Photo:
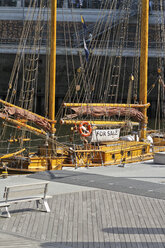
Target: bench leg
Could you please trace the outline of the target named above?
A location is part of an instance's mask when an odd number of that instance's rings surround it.
[[[50,209],[48,203],[46,199],[42,200],[44,201],[44,205],[46,209],[46,212],[50,212]]]
[[[36,205],[38,210],[39,208],[40,201],[38,200],[36,200]]]
[[[11,216],[7,206],[5,208],[7,213],[7,217],[10,218]]]

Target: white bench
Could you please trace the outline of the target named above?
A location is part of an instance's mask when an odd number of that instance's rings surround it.
[[[46,210],[46,212],[50,212],[50,209],[47,200],[48,198],[52,198],[52,196],[48,196],[47,193],[48,186],[48,182],[39,182],[41,183],[26,184],[10,186],[6,186],[4,192],[4,196],[3,194],[4,201],[2,202],[0,202],[0,209],[3,208],[5,208],[7,213],[7,217],[11,217],[9,210],[9,206],[12,204],[20,203],[23,202],[36,201],[36,205],[38,209],[39,208],[39,204],[44,205]]]

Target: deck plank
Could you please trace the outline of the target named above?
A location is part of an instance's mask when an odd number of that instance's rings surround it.
[[[32,216],[30,213],[25,215],[26,216],[24,222],[24,223],[21,230],[20,231],[22,235],[26,235],[27,233],[28,228],[31,222],[32,221],[30,221]],[[27,202],[26,205],[29,209],[32,205],[32,202]]]
[[[78,194],[74,194],[74,206],[73,221],[73,233],[72,238],[73,248],[77,248],[78,246],[78,214],[79,210],[78,205]]]
[[[147,210],[152,217],[151,219],[150,217],[150,220],[152,224],[152,230],[154,230],[155,235],[154,235],[155,237],[155,241],[156,239],[158,243],[158,247],[163,248],[164,248],[164,245],[161,243],[163,242],[162,235],[162,233],[164,237],[164,235],[162,231],[161,233],[161,229],[159,221],[155,212],[154,208],[152,206],[150,198],[149,201],[148,199],[145,203],[145,206]]]
[[[97,215],[96,210],[97,212],[96,208],[95,193],[95,191],[92,191],[91,193],[91,197],[92,205],[91,203],[92,211],[92,218],[93,222],[92,220],[93,226],[93,234],[94,242],[93,240],[94,244],[94,248],[98,248],[100,247],[99,242],[98,232],[97,223]]]
[[[129,218],[129,223],[127,225],[129,231],[129,235],[131,243],[133,247],[142,247],[144,246],[139,244],[147,242],[146,241],[145,236],[143,237],[143,241],[139,233],[139,227],[141,227],[141,222],[140,224],[138,213],[138,209],[136,207],[136,200],[132,197],[130,200],[129,195],[125,194],[127,195],[124,195],[125,206],[125,210],[127,209],[127,213],[126,211],[123,212],[127,215],[128,220]],[[132,232],[134,232],[134,235],[132,235]]]
[[[88,242],[89,248],[93,248],[93,240],[94,242],[93,235],[93,230],[92,217],[92,213],[91,198],[91,191],[90,191],[88,192],[87,193],[87,217],[88,223],[87,221],[88,229]]]
[[[86,192],[83,192],[82,195],[82,223],[83,227],[82,231],[83,233],[83,237],[82,241],[84,242],[84,248],[88,248],[88,226],[87,224],[88,220],[87,216],[88,218],[87,213],[87,196]]]
[[[68,246],[69,248],[70,244],[72,247],[73,242],[72,244],[73,240],[73,221],[74,205],[74,194],[70,194],[68,214],[68,232],[67,239],[67,243],[66,247]]]
[[[124,234],[125,232],[127,236],[126,238],[127,242],[129,241],[131,246],[134,248],[141,248],[144,247],[139,244],[142,242],[142,241],[139,235],[138,234],[138,228],[137,228],[139,224],[137,220],[136,222],[134,216],[136,212],[134,204],[134,199],[131,203],[128,199],[126,194],[122,198],[121,204],[123,211],[123,219],[125,219],[125,223],[123,227],[124,231]],[[134,229],[135,235],[132,235],[132,234],[131,230]]]
[[[148,225],[147,224],[146,218],[146,214],[143,208],[143,205],[142,205],[140,197],[137,198],[136,196],[136,201],[137,199],[136,203],[137,207],[139,210],[139,215],[138,215],[140,219],[140,224],[142,225],[137,229],[141,230],[139,231],[144,230],[144,235],[146,240],[146,244],[148,245],[145,245],[149,248],[154,248],[155,246],[154,242],[152,242],[152,240],[149,234],[148,235],[148,230],[150,226]],[[141,232],[139,233],[141,234]]]
[[[51,235],[51,241],[52,241],[56,242],[57,238],[57,234],[58,228],[59,218],[60,208],[64,206],[61,205],[62,197],[64,196],[60,195],[57,195],[56,198],[56,204],[55,202],[54,207],[51,211],[55,212],[54,213],[54,222]]]
[[[79,192],[78,194],[79,198],[79,202],[78,206],[79,210],[78,215],[78,248],[83,248],[83,242],[82,244],[83,236],[83,232],[82,234],[83,230],[83,222],[82,217],[83,205],[82,196],[82,192]]]
[[[100,245],[100,248],[104,248],[105,246],[104,241],[104,237],[102,229],[103,229],[103,225],[102,220],[101,211],[100,206],[101,208],[102,202],[100,200],[100,196],[99,191],[97,191],[95,192],[96,208],[97,223],[98,227],[98,237]]]
[[[56,241],[59,243],[61,243],[62,239],[63,226],[64,216],[65,207],[64,207],[66,203],[66,197],[67,196],[63,195],[61,201],[61,207],[59,212],[59,216],[58,219],[59,217],[58,228],[57,233],[57,237]]]
[[[49,203],[51,211],[50,213],[39,211],[35,209],[35,203],[21,203],[11,206],[12,218],[0,218],[0,236],[2,232],[7,235],[16,235],[11,237],[11,240],[15,240],[12,245],[9,240],[4,240],[0,243],[0,247],[9,247],[14,244],[18,243],[18,247],[21,247],[21,242],[25,241],[25,247],[29,247],[27,239],[33,240],[33,247],[41,247],[80,248],[163,248],[165,241],[165,226],[164,217],[165,201],[161,199],[157,199],[141,196],[126,194],[128,193],[113,192],[109,190],[93,190],[56,195],[49,199]]]

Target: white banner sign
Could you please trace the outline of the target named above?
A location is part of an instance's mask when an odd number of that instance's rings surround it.
[[[110,141],[114,141],[119,139],[120,131],[120,129],[97,129],[92,132],[92,137],[91,142],[101,142]]]

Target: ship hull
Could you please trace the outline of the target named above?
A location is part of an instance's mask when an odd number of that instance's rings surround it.
[[[65,167],[71,167],[75,168],[84,167],[90,167],[107,166],[121,164],[139,162],[146,160],[153,159],[153,154],[150,150],[150,143],[131,141],[119,141],[117,142],[109,142],[99,145],[99,147],[93,146],[92,145],[84,147],[84,149],[77,149],[69,151],[65,155],[59,154],[51,157],[50,155],[49,157],[42,155],[34,155],[25,160],[23,157],[19,156],[12,158],[4,160],[8,173],[13,174],[20,174],[18,173],[24,174],[33,173],[41,171],[52,170],[60,170]],[[1,173],[4,169],[1,165],[0,169]]]

